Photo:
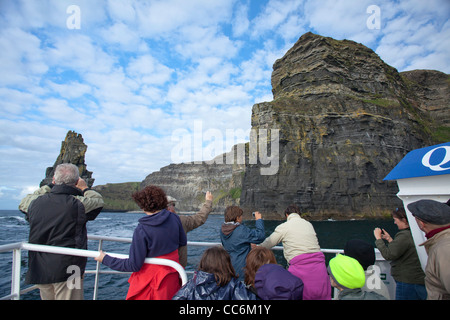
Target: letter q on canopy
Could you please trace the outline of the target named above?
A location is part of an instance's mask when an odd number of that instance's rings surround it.
[[[450,142],[446,143],[414,150],[408,153],[383,180],[396,180],[399,188],[397,195],[403,202],[413,237],[422,267],[424,270],[427,260],[427,255],[423,246],[418,246],[426,241],[425,235],[419,228],[414,218],[407,208],[407,204],[423,199],[429,199],[441,202],[447,202],[450,197]]]

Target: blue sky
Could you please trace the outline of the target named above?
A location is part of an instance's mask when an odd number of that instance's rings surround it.
[[[272,100],[270,80],[273,64],[307,31],[339,39],[350,39],[370,47],[387,63],[401,71],[417,69],[434,69],[450,73],[450,0],[412,1],[338,0],[166,0],[162,1],[44,0],[0,0],[0,209],[15,209],[21,197],[35,189],[44,176],[46,167],[53,165],[67,131],[72,130],[82,134],[87,145],[86,163],[98,184],[144,180],[146,175],[175,161],[172,152],[182,138],[193,138],[194,124],[201,124],[202,133],[214,130],[225,135],[226,130],[250,130],[252,104]],[[191,160],[209,160],[213,155],[227,150],[225,142],[222,149],[207,147],[214,141],[203,138],[203,149],[213,150],[212,154],[192,151]],[[367,22],[374,12],[366,10],[373,4],[379,8],[379,29],[369,28]],[[79,8],[79,14],[68,9],[72,4]],[[234,142],[243,142],[247,138],[241,137]]]

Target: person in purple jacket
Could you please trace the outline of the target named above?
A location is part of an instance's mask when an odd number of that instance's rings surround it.
[[[101,251],[96,260],[115,270],[129,272],[133,272],[129,280],[130,285],[126,300],[170,300],[181,286],[178,274],[172,267],[144,263],[145,258],[154,257],[173,260],[179,264],[178,247],[187,245],[187,240],[179,216],[167,210],[167,196],[161,188],[154,186],[148,186],[142,190],[131,195],[141,209],[145,212],[146,216],[139,219],[139,223],[134,232],[129,252],[129,258],[125,259],[115,258],[108,255]]]

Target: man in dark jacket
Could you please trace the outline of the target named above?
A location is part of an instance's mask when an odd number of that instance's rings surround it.
[[[88,220],[94,220],[103,208],[104,203],[101,195],[87,187],[86,182],[79,177],[78,167],[72,164],[61,164],[56,168],[52,185],[43,186],[32,194],[27,195],[20,203],[19,208],[25,214],[30,226],[29,243],[83,249],[87,249],[87,233],[86,224]],[[88,258],[73,256],[29,251],[28,257],[29,268],[26,277],[26,283],[39,285],[42,300],[83,300],[83,276]]]

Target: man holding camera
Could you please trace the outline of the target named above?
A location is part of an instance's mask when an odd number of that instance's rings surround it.
[[[89,189],[84,180],[79,177],[78,166],[66,163],[58,165],[55,171],[52,184],[43,186],[32,194],[27,195],[20,203],[19,210],[26,214],[26,218],[30,224],[29,243],[83,249],[87,249],[87,234],[86,223],[90,220],[94,220],[101,211],[104,204],[102,196],[95,191]],[[26,277],[26,283],[35,284],[39,287],[42,300],[83,300],[83,276],[86,264],[88,258],[75,256],[28,251],[28,263],[29,267]],[[80,279],[76,279],[74,286],[66,280],[73,278],[74,269],[80,275]]]

